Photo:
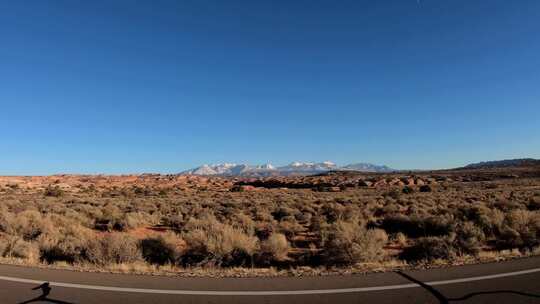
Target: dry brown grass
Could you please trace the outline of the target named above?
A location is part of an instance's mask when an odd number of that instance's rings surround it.
[[[285,235],[280,233],[272,233],[268,238],[262,242],[261,247],[261,256],[268,256],[270,261],[274,261],[281,262],[289,260],[288,254],[290,250],[290,245]]]

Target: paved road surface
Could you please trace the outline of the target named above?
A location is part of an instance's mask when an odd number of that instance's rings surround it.
[[[498,263],[466,266],[424,271],[406,271],[402,273],[388,273],[364,275],[303,278],[212,279],[204,278],[170,278],[127,275],[84,273],[56,270],[49,270],[12,266],[0,266],[0,303],[86,303],[90,304],[105,303],[257,303],[277,303],[281,304],[296,303],[375,303],[379,304],[434,303],[540,303],[540,257]],[[49,294],[44,298],[39,296],[44,291]],[[48,281],[49,285],[38,286]]]

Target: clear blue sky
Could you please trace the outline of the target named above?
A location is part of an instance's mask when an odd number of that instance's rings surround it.
[[[294,160],[381,163],[397,168],[440,168],[457,166],[476,161],[520,157],[540,157],[540,1],[477,0],[303,1],[35,1],[0,1],[0,174],[175,172],[205,163],[235,162],[284,164]]]

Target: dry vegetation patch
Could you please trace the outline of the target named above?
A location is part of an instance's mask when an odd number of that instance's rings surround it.
[[[283,268],[302,274],[305,270],[375,268],[385,265],[424,264],[502,257],[505,252],[536,253],[540,249],[540,175],[533,169],[525,172],[475,171],[442,172],[419,175],[393,175],[331,174],[318,176],[238,181],[220,178],[152,175],[110,177],[102,176],[0,177],[0,258],[13,259],[30,264],[79,266],[85,265],[102,269],[137,269],[141,272],[151,272],[157,267],[179,273],[197,269],[225,272],[242,269],[249,273],[278,272]]]

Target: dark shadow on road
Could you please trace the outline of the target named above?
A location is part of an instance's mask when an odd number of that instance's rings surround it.
[[[447,304],[451,302],[465,301],[476,296],[496,294],[513,294],[517,296],[520,296],[536,298],[540,298],[540,295],[518,291],[508,290],[484,291],[470,293],[465,295],[461,297],[453,298],[449,298],[445,297],[442,293],[435,288],[400,271],[395,272],[410,281],[417,284],[429,292],[442,304]]]
[[[49,298],[48,297],[52,289],[49,283],[47,282],[36,287],[32,288],[32,290],[36,290],[41,289],[42,293],[41,295],[35,298],[19,303],[19,304],[23,304],[35,302],[46,302],[58,304],[75,304],[73,303],[59,300],[55,299]]]
[[[533,294],[531,293],[521,292],[509,290],[497,290],[499,291],[494,291],[476,292],[468,294],[462,297],[456,298],[450,298],[449,301],[463,301],[479,295],[500,294],[502,293],[507,294],[513,294],[521,296],[536,298],[540,298],[540,295]]]

